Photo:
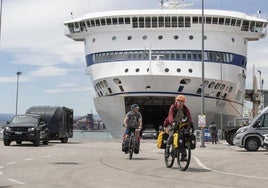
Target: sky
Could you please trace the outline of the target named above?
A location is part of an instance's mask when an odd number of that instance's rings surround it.
[[[84,74],[86,66],[83,42],[76,42],[65,36],[65,27],[62,23],[74,17],[79,17],[90,12],[120,9],[158,8],[159,0],[2,0],[1,38],[0,45],[0,113],[8,113],[15,114],[16,109],[17,73],[19,71],[23,73],[19,77],[18,100],[17,113],[24,113],[29,107],[38,105],[45,106],[65,106],[73,109],[76,116],[91,113],[96,114],[93,99],[96,95],[91,81],[89,75]],[[264,81],[263,88],[268,90],[268,36],[266,38],[256,42],[251,42],[248,47],[248,54],[247,81],[246,88],[252,88],[252,77],[253,73],[252,69],[254,64],[256,70],[261,70],[261,75],[256,71],[257,79],[261,77]],[[260,9],[262,16],[268,17],[268,0],[204,0],[204,5],[206,9],[218,9],[239,11],[255,16]],[[202,0],[184,0],[193,3],[193,8],[201,8]]]

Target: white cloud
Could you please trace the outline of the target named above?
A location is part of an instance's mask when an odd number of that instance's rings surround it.
[[[60,76],[68,74],[68,70],[60,68],[59,68],[52,66],[48,66],[46,67],[41,67],[36,70],[30,71],[29,75],[35,77],[49,77]]]

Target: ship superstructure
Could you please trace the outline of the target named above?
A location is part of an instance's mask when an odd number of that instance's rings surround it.
[[[86,66],[86,72],[92,79],[97,96],[94,100],[96,110],[114,137],[121,137],[123,130],[123,119],[131,104],[135,103],[139,105],[142,113],[144,126],[153,126],[157,128],[162,124],[168,113],[169,106],[173,103],[176,95],[183,94],[187,97],[186,103],[192,114],[195,126],[197,126],[197,116],[201,113],[202,75],[202,9],[190,9],[179,6],[166,8],[139,10],[121,10],[89,13],[82,17],[73,19],[64,23],[67,28],[66,35],[76,41],[83,41],[85,46]],[[267,20],[262,18],[253,17],[239,12],[216,10],[204,10],[204,66],[205,70],[204,89],[205,112],[208,123],[212,121],[219,125],[221,116],[224,125],[235,117],[241,117],[243,113],[247,59],[247,48],[248,42],[258,40],[266,36]]]

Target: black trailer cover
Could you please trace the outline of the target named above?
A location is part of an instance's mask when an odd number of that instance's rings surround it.
[[[73,110],[69,108],[65,107],[55,106],[54,107],[50,106],[31,106],[26,112],[26,114],[40,114],[44,116],[47,122],[51,140],[55,139],[55,140],[59,139],[68,138],[72,138],[73,136]]]

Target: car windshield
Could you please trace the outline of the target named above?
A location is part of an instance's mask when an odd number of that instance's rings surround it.
[[[37,118],[32,116],[17,116],[13,118],[11,122],[11,123],[16,124],[25,124],[23,123],[31,124],[35,124],[36,126],[37,122]]]

